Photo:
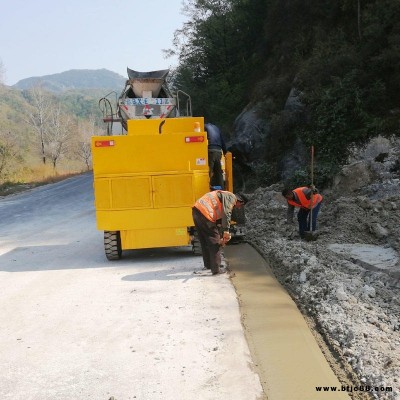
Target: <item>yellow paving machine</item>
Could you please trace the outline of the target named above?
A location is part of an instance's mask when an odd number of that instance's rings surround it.
[[[196,200],[210,190],[208,160],[207,136],[204,130],[204,118],[191,116],[191,97],[182,91],[172,94],[164,82],[169,71],[138,72],[128,69],[128,79],[118,101],[116,114],[112,112],[104,114],[104,121],[108,123],[108,135],[92,137],[92,148],[96,218],[98,229],[104,231],[104,245],[106,257],[110,260],[120,259],[123,250],[192,245],[194,254],[201,254],[201,249],[195,233],[191,209]],[[232,158],[230,152],[225,158],[225,190],[232,191]],[[123,128],[119,134],[113,134],[112,123],[120,122]]]

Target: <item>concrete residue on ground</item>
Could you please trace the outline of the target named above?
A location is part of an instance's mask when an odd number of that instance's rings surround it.
[[[348,373],[355,385],[370,387],[372,391],[353,393],[354,398],[400,399],[400,177],[400,140],[396,138],[386,139],[378,136],[362,149],[354,149],[351,159],[336,179],[331,189],[323,191],[324,199],[318,220],[318,240],[309,242],[299,239],[297,221],[291,225],[286,222],[286,203],[281,194],[282,186],[277,184],[266,188],[260,188],[250,195],[252,200],[246,207],[247,240],[256,246],[270,262],[276,276],[287,289],[303,313],[312,319],[339,363]]]

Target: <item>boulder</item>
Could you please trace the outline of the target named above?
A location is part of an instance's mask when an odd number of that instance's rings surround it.
[[[364,161],[358,161],[343,167],[342,171],[334,178],[333,186],[332,189],[337,191],[342,194],[347,194],[359,190],[363,187],[367,185],[371,182],[371,178],[368,166]]]
[[[236,119],[234,125],[234,131],[233,138],[227,145],[228,148],[233,154],[238,161],[244,164],[249,164],[252,162],[266,159],[265,158],[265,140],[270,128],[268,122],[258,116],[256,108],[252,108],[248,110],[244,110]]]

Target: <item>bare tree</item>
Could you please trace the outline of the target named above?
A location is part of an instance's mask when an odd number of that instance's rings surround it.
[[[10,132],[6,132],[0,131],[0,181],[4,181],[7,175],[9,169],[11,165],[18,157],[18,147],[13,136]]]
[[[91,141],[91,137],[97,134],[102,134],[98,130],[95,122],[97,118],[93,115],[90,115],[88,120],[80,124],[79,128],[80,136],[80,140],[77,148],[76,153],[79,159],[80,159],[85,163],[87,170],[90,170],[92,162]]]
[[[41,155],[43,164],[46,164],[45,138],[47,126],[50,116],[50,110],[51,100],[49,94],[43,88],[40,84],[33,87],[29,92],[31,99],[33,108],[32,112],[28,114],[28,120],[27,122],[31,124],[37,134],[40,141]]]
[[[91,144],[88,142],[83,141],[79,143],[79,150],[78,155],[84,162],[86,166],[86,168],[89,172],[92,163],[92,159]]]
[[[72,135],[72,128],[74,124],[72,117],[62,112],[60,105],[56,107],[51,108],[48,128],[45,132],[46,153],[52,162],[54,170],[56,169],[57,163],[68,151]]]

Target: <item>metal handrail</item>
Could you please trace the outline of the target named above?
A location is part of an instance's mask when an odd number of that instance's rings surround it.
[[[182,95],[186,96],[186,116],[192,116],[192,108],[191,99],[190,95],[189,95],[181,90],[177,90],[176,94],[177,104],[177,108],[179,115],[181,111],[180,109],[180,105],[179,94],[184,94]]]

